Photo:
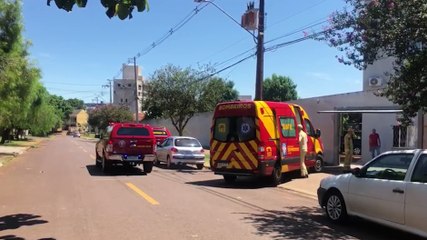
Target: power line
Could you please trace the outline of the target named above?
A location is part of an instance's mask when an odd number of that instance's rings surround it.
[[[47,81],[43,81],[43,83],[55,84],[60,85],[76,86],[98,86],[102,84],[79,84],[65,83],[51,82]]]
[[[305,30],[322,24],[327,22],[327,20],[325,20],[318,22],[320,20],[325,18],[321,18],[313,23],[308,24],[298,29],[280,36],[274,38],[270,40],[265,42],[265,43],[269,43],[280,39],[283,38],[288,37]]]

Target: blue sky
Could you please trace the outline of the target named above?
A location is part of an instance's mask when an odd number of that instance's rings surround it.
[[[44,1],[24,0],[23,11],[25,30],[24,36],[33,43],[30,49],[31,57],[42,71],[42,81],[50,93],[60,95],[66,98],[79,98],[87,102],[94,102],[96,96],[108,103],[109,99],[108,89],[102,87],[110,78],[119,77],[122,64],[148,48],[151,44],[159,39],[191,13],[194,8],[203,6],[191,0],[150,0],[150,12],[134,13],[134,18],[130,20],[108,19],[99,0],[89,0],[86,8],[75,8],[70,13],[57,9],[54,3],[49,8]],[[188,22],[163,42],[141,57],[137,58],[137,64],[141,66],[144,78],[149,78],[154,71],[169,63],[183,67],[189,66],[197,68],[198,64],[219,63],[236,56],[254,47],[255,43],[249,34],[211,4],[200,11]],[[334,56],[343,54],[322,42],[308,40],[265,53],[264,78],[276,74],[288,76],[297,84],[298,96],[304,98],[362,90],[362,72],[353,67],[340,64]],[[294,32],[296,33],[267,44],[266,47],[299,38],[304,36],[303,27],[326,20],[333,11],[340,10],[346,6],[344,0],[267,0],[266,5],[266,22],[265,41]],[[254,95],[256,58],[252,58],[218,75],[232,81],[241,95]],[[246,9],[247,0],[215,0],[215,3],[238,21]],[[216,67],[218,71],[253,52],[250,52]],[[304,31],[311,32],[321,30],[325,23]]]

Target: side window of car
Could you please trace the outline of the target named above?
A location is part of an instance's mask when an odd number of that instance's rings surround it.
[[[315,136],[315,133],[311,123],[308,119],[304,119],[304,121],[307,133],[310,136]]]
[[[427,183],[427,154],[422,154],[424,155],[421,155],[415,167],[414,172],[412,176],[411,182],[414,182]]]
[[[396,180],[403,181],[412,159],[414,155],[412,154],[390,154],[380,157],[372,162],[363,169],[361,176],[367,178],[381,179],[392,180]]]
[[[170,139],[168,138],[160,145],[163,147],[165,147],[169,145]]]

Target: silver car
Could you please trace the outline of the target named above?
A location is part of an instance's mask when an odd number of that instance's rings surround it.
[[[166,163],[167,167],[169,168],[177,164],[183,164],[181,165],[191,164],[195,164],[198,169],[202,169],[204,165],[205,157],[204,150],[201,144],[196,138],[184,136],[172,136],[165,139],[162,144],[158,145],[157,150],[157,159],[156,163],[158,164],[162,162]]]

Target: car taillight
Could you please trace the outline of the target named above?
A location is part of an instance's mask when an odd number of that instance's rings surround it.
[[[204,153],[204,149],[201,149],[200,153]]]
[[[113,144],[112,140],[110,140],[107,145],[106,147],[106,151],[109,152],[113,152]]]
[[[172,149],[171,147],[171,152],[175,153],[179,152],[177,151],[179,150],[173,147]]]
[[[258,158],[259,160],[263,160],[265,159],[265,155],[266,151],[265,147],[263,143],[260,143],[258,147]]]

